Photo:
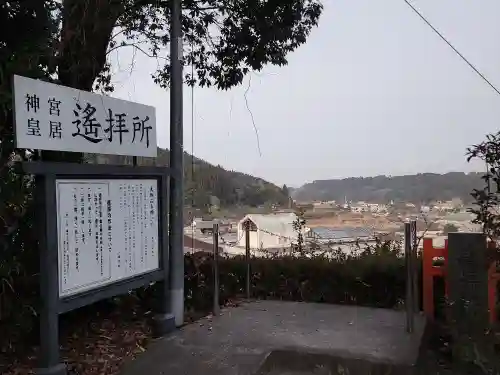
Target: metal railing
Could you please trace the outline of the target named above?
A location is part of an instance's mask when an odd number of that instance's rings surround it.
[[[415,315],[419,309],[418,276],[418,263],[417,254],[418,242],[416,220],[404,223],[404,248],[406,271],[406,294],[405,298],[406,322],[406,331],[413,334]],[[219,276],[219,225],[215,223],[213,227],[213,314],[218,315],[220,311]],[[245,296],[248,301],[251,296],[251,272],[250,229],[247,224],[245,227],[245,257],[246,263],[245,286]]]
[[[419,300],[418,295],[418,268],[417,249],[418,245],[416,221],[413,220],[404,224],[404,248],[406,272],[406,299],[405,303],[406,317],[406,331],[409,333],[413,333],[414,329],[414,319],[415,313],[418,313]]]

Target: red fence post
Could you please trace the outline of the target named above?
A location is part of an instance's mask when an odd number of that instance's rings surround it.
[[[423,241],[423,290],[423,310],[428,319],[432,321],[434,318],[434,290],[433,286],[432,265],[432,259],[433,261],[432,253],[433,247],[432,243],[432,239],[426,238]]]
[[[435,316],[434,295],[434,276],[443,277],[445,282],[445,295],[448,296],[448,283],[446,277],[446,273],[448,262],[448,241],[445,240],[445,248],[434,248],[432,238],[424,238],[423,243],[423,268],[422,273],[423,291],[422,289],[423,297],[423,310],[428,320],[433,321]],[[437,257],[444,258],[444,264],[440,266],[434,265],[434,259]]]
[[[424,238],[423,243],[422,261],[423,267],[422,271],[423,293],[423,310],[427,318],[432,321],[435,315],[434,296],[434,277],[444,277],[445,281],[445,297],[448,297],[449,287],[447,278],[448,254],[448,242],[446,239],[444,248],[435,248],[431,238]],[[497,272],[496,265],[496,261],[488,268],[488,300],[489,318],[491,325],[497,321],[497,313],[496,306],[498,298],[497,293],[497,286],[500,281],[500,273]],[[444,263],[440,266],[434,265],[434,258],[444,258]],[[491,241],[488,245],[488,249],[495,249],[495,243]]]

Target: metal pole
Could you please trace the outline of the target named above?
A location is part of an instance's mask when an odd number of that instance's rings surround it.
[[[245,244],[246,266],[246,298],[250,300],[250,271],[251,273],[250,266],[250,223],[248,220],[245,224]]]
[[[37,207],[36,216],[40,231],[40,290],[42,301],[40,312],[40,368],[36,374],[43,374],[66,375],[67,371],[65,364],[60,362],[59,337],[59,320],[58,307],[59,299],[58,266],[57,252],[51,251],[57,247],[57,224],[55,218],[50,216],[50,211],[48,207],[56,207],[55,177],[42,176],[36,176],[35,195]]]
[[[219,232],[219,226],[216,222],[213,225],[213,274],[214,280],[213,303],[213,314],[217,316],[220,312],[219,291],[219,269],[218,265],[219,261],[219,246],[218,242]]]
[[[411,232],[410,223],[406,222],[404,225],[404,239],[405,241],[404,246],[405,254],[406,276],[406,299],[405,303],[406,315],[406,330],[409,334],[413,332],[414,317],[413,298],[412,292],[413,288],[413,277],[412,267],[411,244]]]
[[[170,205],[169,209],[170,221],[169,246],[171,263],[170,298],[172,310],[177,326],[182,326],[184,318],[184,280],[183,207],[183,98],[182,54],[181,0],[171,0],[171,7],[170,55],[171,69],[170,108],[170,168],[171,172],[170,185]]]
[[[412,258],[412,275],[413,287],[412,291],[413,297],[413,304],[414,312],[417,313],[420,311],[420,298],[418,284],[419,286],[419,279],[418,256],[418,249],[417,226],[417,220],[412,220],[411,223],[411,240],[412,238],[411,246],[412,252],[411,250]]]

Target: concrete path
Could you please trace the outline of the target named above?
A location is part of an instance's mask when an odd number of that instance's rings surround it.
[[[220,316],[202,320],[186,326],[173,334],[152,344],[147,351],[125,367],[121,375],[244,375],[267,374],[334,374],[329,370],[321,369],[354,365],[351,375],[368,371],[365,364],[374,362],[383,366],[374,370],[370,367],[370,373],[397,373],[406,374],[416,362],[425,324],[423,317],[416,317],[414,334],[410,335],[405,332],[405,316],[403,312],[388,310],[346,306],[272,301],[258,301],[223,310]],[[388,366],[400,369],[388,371]]]

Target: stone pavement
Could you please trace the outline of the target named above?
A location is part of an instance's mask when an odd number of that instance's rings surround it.
[[[125,366],[122,375],[243,375],[270,374],[379,374],[407,374],[413,370],[416,363],[425,326],[425,319],[419,315],[415,321],[415,333],[410,335],[405,332],[405,314],[400,311],[349,306],[273,301],[258,301],[244,304],[238,307],[223,309],[220,316],[205,319],[186,326],[167,337],[151,344],[146,352]]]

